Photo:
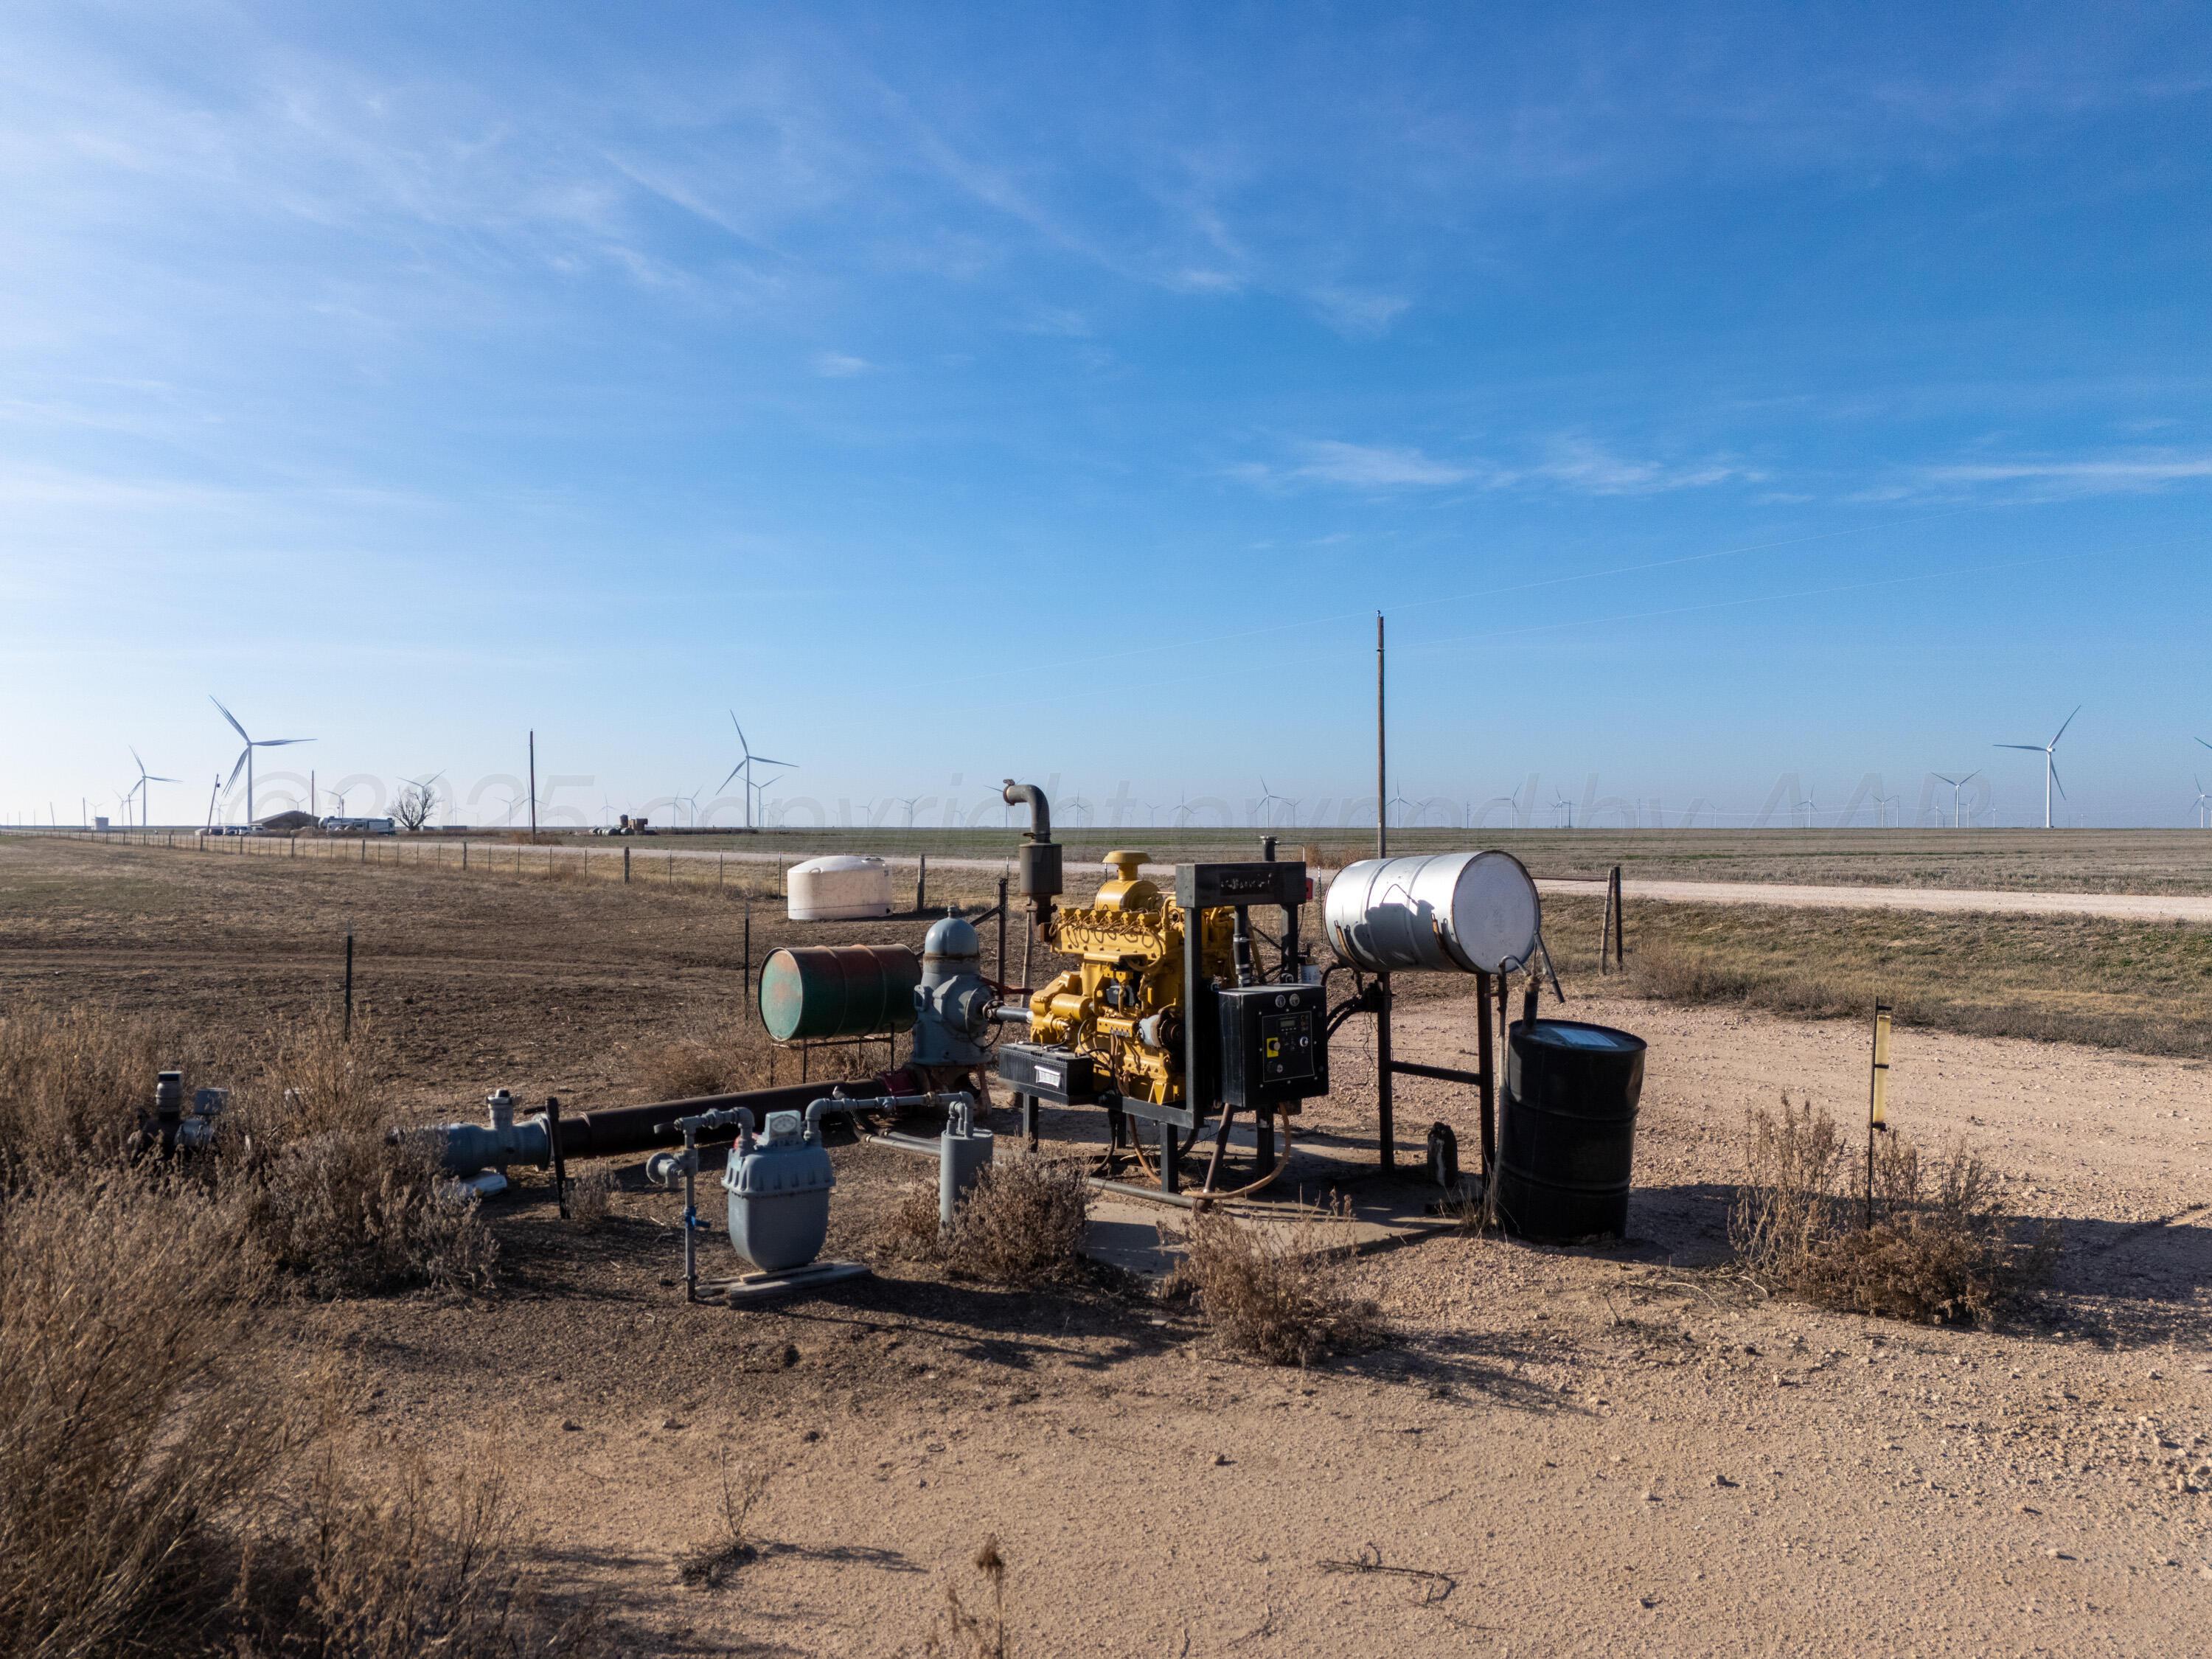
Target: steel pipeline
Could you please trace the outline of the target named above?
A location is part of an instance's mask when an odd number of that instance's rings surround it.
[[[773,1111],[799,1111],[824,1097],[862,1102],[881,1099],[886,1091],[880,1079],[858,1079],[833,1084],[817,1082],[581,1112],[562,1111],[558,1119],[559,1152],[564,1160],[620,1157],[680,1145],[684,1139],[675,1121],[744,1109],[763,1121]],[[393,1140],[419,1134],[430,1141],[447,1174],[462,1175],[519,1163],[544,1168],[551,1162],[553,1146],[550,1113],[501,1127],[459,1122],[416,1131],[393,1130]],[[699,1131],[696,1145],[718,1145],[735,1139],[734,1120],[729,1124]]]

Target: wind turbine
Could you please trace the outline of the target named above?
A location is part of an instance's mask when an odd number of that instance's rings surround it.
[[[139,779],[132,792],[139,796],[140,828],[148,827],[149,793],[146,786],[153,781],[179,781],[176,779],[149,774],[133,746],[131,750],[139,772]]]
[[[1815,827],[1816,803],[1816,789],[1808,789],[1802,805],[1806,812],[1806,826],[1808,830]]]
[[[1401,781],[1393,783],[1393,793],[1388,804],[1392,808],[1412,805],[1411,799],[1403,795]],[[1405,827],[1406,820],[1404,813],[1401,811],[1398,817],[1398,827]]]
[[[739,737],[742,759],[718,788],[717,794],[742,773],[745,780],[744,799],[746,818],[744,829],[749,834],[754,830],[752,768],[757,763],[789,768],[793,764],[769,757],[757,756],[752,751],[732,709],[730,714],[733,727]]]
[[[1555,812],[1564,811],[1565,827],[1571,831],[1573,825],[1573,802],[1569,799],[1555,792],[1554,807]]]
[[[2208,804],[2212,804],[2212,796],[2208,796],[2203,787],[2201,777],[2193,779],[2197,792],[2192,807],[2197,819],[2197,827],[2201,829],[2207,827],[2208,814],[2207,811]]]
[[[766,828],[765,801],[765,789],[787,773],[779,772],[771,775],[766,780],[750,786],[752,794],[758,798],[759,815],[763,826]],[[752,811],[749,805],[748,814],[748,827],[752,823]]]
[[[1893,793],[1888,795],[1876,794],[1874,798],[1877,809],[1877,828],[1884,827],[1887,820],[1887,807],[1895,804],[1899,809],[1897,815],[1899,827],[1901,827],[1901,794]]]
[[[2002,748],[2044,753],[2046,762],[2045,830],[2053,828],[2053,789],[2062,799],[2066,794],[2055,770],[2055,747],[2082,706],[2078,704],[2076,709],[2069,714],[2050,742],[2043,745],[2000,744],[1994,745]]]
[[[1960,793],[1965,785],[1979,775],[1978,769],[1955,779],[1947,775],[1935,775],[1939,780],[1951,786],[1954,792],[1954,829],[1961,828]]]
[[[1259,778],[1262,787],[1262,794],[1256,805],[1256,814],[1263,823],[1273,828],[1273,816],[1269,809],[1273,804],[1283,802],[1287,799],[1273,793],[1263,775]]]
[[[246,826],[250,831],[255,823],[255,788],[253,769],[253,750],[259,747],[282,746],[310,741],[314,739],[252,739],[234,714],[216,699],[210,696],[210,700],[244,741],[245,746],[230,777],[230,784],[234,786],[240,769],[245,772],[247,782]]]
[[[906,815],[905,827],[911,830],[914,824],[914,816],[915,808],[921,796],[905,798],[892,798],[904,807]]]

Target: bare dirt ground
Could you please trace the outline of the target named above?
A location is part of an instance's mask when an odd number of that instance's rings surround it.
[[[1363,1259],[1358,1273],[1395,1328],[1388,1346],[1298,1372],[1229,1361],[1188,1312],[1113,1281],[1024,1293],[986,1289],[885,1261],[873,1279],[769,1312],[686,1306],[666,1283],[678,1260],[673,1200],[625,1178],[607,1222],[562,1224],[534,1182],[499,1212],[506,1288],[474,1303],[407,1297],[288,1306],[279,1315],[297,1351],[350,1353],[378,1388],[367,1425],[514,1469],[548,1548],[582,1584],[608,1590],[638,1652],[871,1654],[919,1651],[950,1584],[982,1600],[969,1558],[988,1534],[1006,1554],[1016,1650],[1030,1654],[2121,1653],[2212,1651],[2212,1064],[2043,1043],[1899,1031],[1893,1119],[1928,1144],[1963,1132],[2015,1181],[2016,1207],[2067,1223],[2059,1285],[2042,1317],[1995,1334],[1904,1327],[1764,1301],[1713,1279],[1746,1109],[1808,1093],[1848,1120],[1864,1100],[1863,1032],[1853,1024],[1593,996],[1577,977],[1570,1012],[1636,1030],[1651,1042],[1631,1238],[1615,1249],[1550,1249],[1445,1234]],[[222,1028],[332,994],[343,922],[362,936],[361,980],[405,1067],[395,1116],[447,1113],[499,1085],[580,1102],[640,1098],[641,1056],[726,1008],[737,945],[735,907],[680,892],[0,842],[0,1005],[101,999],[186,1018],[219,1054]],[[753,1520],[764,1552],[717,1591],[679,1584],[675,1559],[713,1534],[725,1462],[771,1475]],[[831,1252],[861,1255],[916,1164],[876,1146],[840,1145]],[[1346,1160],[1373,1158],[1370,1073],[1357,1024],[1337,1053],[1338,1091],[1307,1115],[1307,1145]],[[1402,1012],[1401,1054],[1450,1064],[1472,1043],[1454,988],[1436,987]],[[1440,1085],[1401,1087],[1398,1118],[1409,1155],[1431,1118],[1474,1136],[1472,1104]],[[1075,1114],[1047,1123],[1047,1147],[1094,1127]],[[917,921],[871,927],[870,937],[919,937]],[[788,931],[756,913],[757,948]]]

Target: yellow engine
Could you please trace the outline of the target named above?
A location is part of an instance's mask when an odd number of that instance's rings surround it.
[[[1106,867],[1114,872],[1089,908],[1061,908],[1045,931],[1046,942],[1080,962],[1035,992],[1030,1002],[1031,1042],[1066,1045],[1090,1055],[1123,1097],[1161,1105],[1182,1100],[1183,951],[1188,915],[1139,872],[1147,854],[1118,849],[1106,854]],[[1199,911],[1200,971],[1223,980],[1233,978],[1231,910],[1215,908]]]

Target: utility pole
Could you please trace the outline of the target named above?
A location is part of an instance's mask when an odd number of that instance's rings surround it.
[[[1387,746],[1385,695],[1385,639],[1383,614],[1378,611],[1376,620],[1376,779],[1377,794],[1376,857],[1387,857],[1387,824],[1384,804],[1386,799]]]
[[[1394,1067],[1390,975],[1380,972],[1376,977],[1379,1002],[1376,1027],[1376,1091],[1380,1164],[1386,1171],[1393,1167],[1395,1159]],[[1376,748],[1377,818],[1376,848],[1377,859],[1387,857],[1387,747],[1384,615],[1378,610],[1376,618]],[[1174,1133],[1171,1128],[1166,1133],[1171,1146]]]

